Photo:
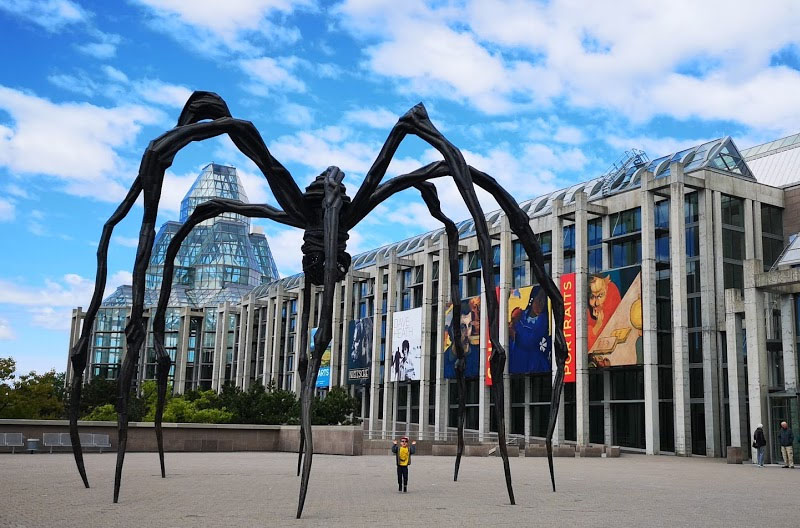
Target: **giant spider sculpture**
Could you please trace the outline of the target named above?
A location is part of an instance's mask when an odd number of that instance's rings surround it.
[[[224,199],[213,199],[199,205],[173,237],[167,251],[160,294],[153,320],[154,347],[157,357],[157,402],[155,425],[162,478],[165,474],[161,423],[171,360],[164,347],[165,313],[172,286],[174,261],[182,242],[196,224],[224,213],[271,219],[279,223],[303,229],[302,262],[305,275],[301,329],[309,328],[311,285],[323,285],[322,305],[313,350],[308,354],[308,333],[301,331],[301,355],[297,365],[301,385],[301,424],[298,475],[302,469],[297,518],[302,514],[312,464],[313,444],[310,409],[322,354],[331,340],[334,285],[346,275],[352,259],[345,249],[349,231],[379,204],[398,192],[413,187],[419,190],[431,214],[444,224],[449,248],[450,290],[452,299],[458,299],[458,232],[453,222],[442,213],[435,187],[428,180],[447,176],[452,177],[474,220],[482,262],[492,262],[492,250],[485,218],[475,192],[474,183],[491,193],[499,203],[529,257],[534,275],[552,302],[556,331],[554,348],[557,370],[554,379],[546,443],[552,487],[556,491],[552,458],[552,438],[559,405],[567,350],[563,332],[563,302],[559,290],[545,271],[542,255],[526,216],[514,200],[492,177],[467,165],[461,153],[432,124],[422,103],[410,109],[395,125],[352,201],[347,195],[343,183],[344,173],[334,166],[327,169],[302,193],[288,171],[271,155],[253,123],[233,118],[225,102],[216,93],[194,92],[187,102],[175,127],[151,142],[143,155],[138,175],[128,194],[104,226],[98,247],[96,284],[79,339],[71,352],[72,378],[70,409],[70,432],[76,464],[85,486],[89,488],[77,426],[82,383],[88,355],[88,341],[106,284],[108,245],[115,225],[126,216],[139,196],[143,193],[143,217],[133,273],[133,299],[129,322],[125,329],[128,350],[118,379],[118,445],[113,502],[118,502],[123,464],[127,445],[128,413],[132,379],[147,334],[144,317],[145,271],[150,260],[155,234],[155,224],[165,171],[170,167],[177,152],[188,144],[227,133],[239,150],[254,162],[263,173],[281,209],[263,204],[246,204]],[[381,183],[398,145],[409,134],[416,135],[438,150],[445,159]],[[505,349],[498,340],[498,299],[487,294],[493,399],[498,409],[504,409],[503,371],[506,359]],[[458,446],[453,479],[457,480],[463,448],[465,352],[461,343],[459,325],[453,325],[459,398]],[[499,444],[510,503],[515,504],[507,452],[503,411],[496,413]],[[483,274],[485,291],[492,291],[491,274]],[[453,305],[454,321],[460,317],[460,302]]]

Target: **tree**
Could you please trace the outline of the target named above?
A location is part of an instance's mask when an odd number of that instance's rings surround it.
[[[312,420],[315,425],[346,425],[352,423],[349,417],[356,411],[357,400],[349,395],[344,388],[338,386],[331,389],[324,399],[316,398],[312,405]]]
[[[6,358],[0,358],[0,415],[1,417],[5,408],[9,406],[11,402],[12,382],[14,378],[15,366],[15,360],[11,357]]]
[[[45,374],[39,375],[35,372],[20,376],[9,393],[8,401],[0,412],[0,417],[5,418],[32,419],[57,419],[65,417],[65,410],[63,398],[63,379],[52,369]],[[59,382],[61,386],[62,394],[59,394]]]

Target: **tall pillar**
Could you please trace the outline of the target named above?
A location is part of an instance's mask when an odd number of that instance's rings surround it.
[[[513,256],[512,243],[512,235],[508,218],[504,214],[502,218],[500,236],[500,282],[498,323],[499,327],[498,338],[506,352],[506,360],[504,368],[504,409],[502,410],[507,431],[511,428],[511,382],[509,372],[509,359],[508,354],[509,350],[508,305],[509,293],[511,288]]]
[[[398,382],[390,382],[391,362],[393,351],[393,315],[397,308],[397,289],[398,269],[396,253],[393,249],[389,255],[387,287],[387,303],[384,372],[384,390],[383,413],[384,418],[382,430],[384,435],[396,430],[396,411],[394,403],[398,393]],[[379,286],[381,293],[379,298],[382,303],[382,282]]]
[[[377,264],[374,273],[373,295],[374,303],[373,334],[373,344],[369,391],[370,389],[370,399],[369,430],[372,432],[378,430],[380,388],[382,381],[380,378],[381,370],[380,368],[381,334],[383,310],[382,305],[382,287],[383,269]],[[383,423],[386,423],[386,416],[384,415]],[[385,430],[384,426],[380,429]]]
[[[743,341],[742,322],[736,311],[736,305],[741,302],[741,296],[737,290],[730,289],[726,291],[726,346],[728,377],[729,420],[731,434],[731,445],[735,447],[742,447],[750,445],[748,440],[749,434],[747,430],[745,417],[746,409],[744,398],[745,394],[744,387],[745,378],[742,351]]]
[[[783,362],[784,374],[784,384],[786,393],[796,393],[798,388],[798,372],[796,348],[795,307],[795,300],[794,295],[783,295],[781,298],[781,319]]]
[[[552,204],[550,217],[551,223],[551,276],[556,286],[560,288],[560,283],[564,268],[563,249],[563,219],[560,217],[562,204],[562,200],[554,200]],[[553,435],[553,445],[559,445],[565,441],[565,428],[564,424],[565,408],[565,403],[564,392],[562,391],[559,406],[559,411]],[[557,370],[556,362],[553,360],[553,377],[555,377]],[[576,358],[577,349],[573,353],[573,362]],[[531,411],[526,408],[526,415]],[[581,306],[579,302],[576,306]]]
[[[439,261],[438,302],[439,308],[437,313],[438,321],[437,326],[438,330],[435,380],[436,384],[435,401],[435,425],[436,439],[446,439],[449,405],[448,380],[444,378],[444,369],[445,355],[444,351],[445,315],[449,298],[450,283],[449,252],[446,233],[442,232],[439,238]]]
[[[486,437],[484,436],[491,430],[490,405],[490,391],[486,384],[486,368],[488,363],[486,359],[488,332],[488,322],[486,296],[489,292],[482,291],[480,296],[481,302],[481,316],[479,349],[480,353],[479,360],[478,392],[479,396],[479,417],[478,428],[479,438],[482,442]],[[481,277],[481,281],[483,281],[483,274],[486,268],[486,264],[482,262]],[[491,270],[492,263],[489,264]]]
[[[347,340],[343,336],[347,332],[343,332],[342,311],[341,311],[343,283],[334,283],[333,313],[332,316],[332,333],[330,367],[328,389],[340,384],[337,383],[342,364],[345,360],[341,352],[342,346],[342,342]]]
[[[274,321],[276,317],[275,308],[275,300],[269,296],[266,301],[266,306],[263,312],[266,318],[265,332],[264,337],[264,359],[262,377],[265,387],[269,385],[274,379],[274,371],[272,368],[272,359],[274,352],[273,341],[274,325]]]
[[[753,258],[763,261],[763,240],[761,235],[762,231],[761,202],[757,201],[753,201],[753,215],[752,222],[754,234],[753,246],[754,252]]]
[[[671,163],[670,170],[670,244],[673,341],[673,376],[675,427],[675,455],[691,456],[691,436],[688,339],[688,316],[686,304],[687,294],[686,282],[685,225],[683,169],[681,163]]]
[[[344,308],[342,325],[343,339],[342,337],[340,350],[341,366],[339,376],[339,385],[348,389],[348,374],[349,356],[350,352],[349,347],[350,340],[349,331],[350,321],[354,319],[353,314],[353,291],[354,283],[351,269],[346,275],[344,281]],[[361,416],[364,416],[362,412]]]
[[[432,378],[430,363],[431,354],[436,352],[431,349],[433,325],[432,316],[432,306],[435,301],[434,296],[438,293],[433,290],[433,252],[431,247],[426,243],[424,256],[422,293],[423,299],[422,334],[421,369],[419,387],[419,430],[422,434],[427,431],[429,424],[430,382]]]
[[[576,375],[576,439],[578,445],[585,445],[589,443],[589,375],[587,329],[587,310],[578,308],[575,312],[576,326],[576,351],[575,355]],[[587,201],[586,193],[579,192],[574,195],[575,205],[575,246],[576,298],[580,304],[587,298],[587,276],[588,272],[587,259],[587,249],[588,245],[587,232],[587,221],[588,217],[586,209]]]
[[[767,445],[771,445],[771,429],[767,423],[768,413],[767,406],[768,384],[768,372],[766,342],[766,328],[764,294],[755,287],[755,274],[763,271],[763,265],[761,260],[749,259],[744,261],[744,300],[745,322],[747,341],[747,372],[750,425],[753,429],[759,424],[764,424],[764,433],[767,438]],[[750,453],[755,457],[755,449]]]
[[[710,244],[700,242],[700,279],[703,371],[706,456],[717,457],[722,455],[720,432],[720,414],[724,410],[720,403],[719,376],[719,364],[716,334],[716,309],[715,288],[713,280],[714,267],[717,254],[722,249]],[[699,218],[698,235],[700,241],[712,240],[714,229],[712,218],[713,198],[710,190],[704,189],[699,192],[698,198]],[[718,260],[722,260],[720,252]]]
[[[641,212],[642,236],[642,265],[641,269],[642,293],[642,335],[645,413],[645,453],[653,455],[660,453],[660,426],[658,380],[657,321],[656,296],[656,260],[655,237],[655,207],[654,196],[650,190],[653,177],[652,173],[644,172],[641,177],[642,187]]]
[[[186,378],[186,373],[188,358],[188,350],[190,329],[191,317],[191,311],[188,306],[180,308],[180,318],[181,324],[178,337],[179,341],[174,362],[173,394],[183,394],[185,390]],[[195,342],[199,344],[201,336],[198,336]]]
[[[279,284],[276,296],[273,301],[274,307],[274,317],[270,320],[270,324],[274,325],[272,335],[272,345],[271,370],[272,378],[275,382],[277,388],[283,388],[283,379],[281,378],[280,363],[280,358],[283,353],[280,345],[282,336],[284,329],[282,324],[282,312],[285,298],[285,294],[283,286]]]
[[[241,386],[244,391],[248,390],[252,373],[252,355],[254,350],[252,340],[253,342],[255,314],[257,307],[256,300],[250,295],[247,304],[247,309],[245,313],[243,304],[242,311],[241,320],[245,326],[245,331],[240,333],[240,350],[244,350],[244,354],[239,356],[244,358],[244,367],[242,370]],[[255,352],[257,356],[258,351],[256,345]],[[244,341],[244,346],[242,349],[242,341]],[[257,357],[256,358],[256,366],[257,364]]]

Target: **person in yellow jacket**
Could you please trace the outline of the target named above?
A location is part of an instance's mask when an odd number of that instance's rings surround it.
[[[393,440],[392,452],[396,457],[397,470],[398,488],[398,492],[407,492],[408,476],[408,468],[411,462],[411,456],[415,453],[416,447],[416,441],[409,443],[409,438],[404,436],[400,440],[399,446],[397,440]]]

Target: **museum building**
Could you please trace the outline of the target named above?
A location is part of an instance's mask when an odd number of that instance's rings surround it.
[[[774,446],[778,424],[785,419],[798,432],[798,330],[800,266],[800,215],[791,214],[800,204],[800,134],[740,151],[729,136],[652,160],[637,150],[625,153],[603,176],[521,203],[545,255],[546,268],[565,295],[571,356],[554,442],[615,445],[652,454],[726,456],[728,445],[747,449],[755,424],[763,423],[769,446]],[[509,433],[533,439],[545,436],[551,391],[552,314],[533,278],[527,258],[501,211],[486,214],[494,249],[491,270],[480,259],[472,220],[459,222],[459,275],[462,321],[452,322],[446,237],[441,229],[354,256],[350,270],[336,288],[330,361],[321,368],[317,385],[321,396],[332,386],[343,385],[361,402],[360,416],[373,437],[405,432],[431,438],[457,426],[457,392],[454,377],[450,325],[460,323],[467,353],[467,428],[479,437],[492,438],[495,408],[490,393],[482,273],[491,272],[500,302],[500,338],[509,354],[504,414]],[[167,348],[175,359],[171,379],[176,394],[195,388],[220,390],[227,381],[246,389],[252,384],[273,382],[279,387],[300,392],[296,368],[299,345],[302,274],[279,278],[264,234],[250,232],[249,220],[233,214],[198,225],[182,247],[167,318]],[[114,378],[125,351],[124,325],[131,303],[130,286],[122,286],[104,301],[95,323],[86,377]],[[207,165],[181,205],[182,222],[199,202],[216,195],[247,201],[234,167]],[[181,222],[167,222],[158,234],[147,276],[147,305],[154,308],[166,246]],[[137,380],[154,378],[155,366],[151,332],[146,353],[141,355]],[[73,309],[71,345],[78,340],[84,312]],[[321,287],[311,297],[311,328],[320,315]],[[775,446],[767,458],[780,459]]]

